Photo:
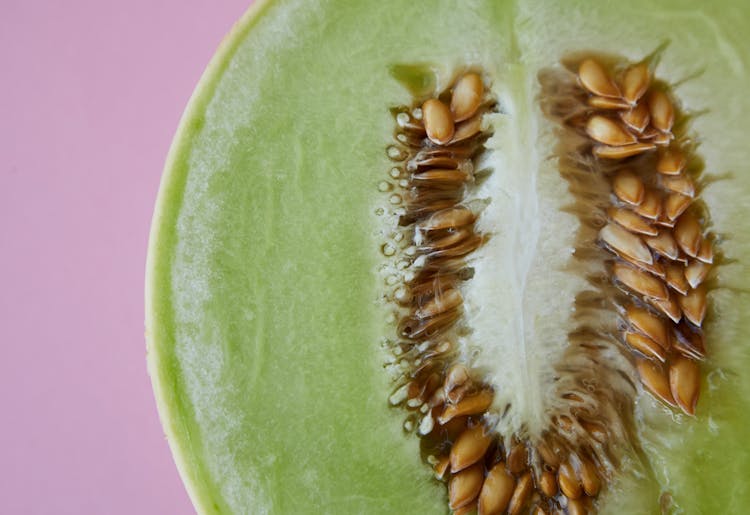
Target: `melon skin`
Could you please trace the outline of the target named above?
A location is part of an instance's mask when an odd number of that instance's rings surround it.
[[[217,51],[186,111],[166,163],[152,228],[146,280],[148,364],[162,421],[180,473],[199,513],[446,513],[445,491],[420,461],[417,438],[404,434],[401,417],[386,405],[392,386],[381,364],[389,358],[380,345],[390,330],[381,296],[378,247],[383,235],[376,208],[380,200],[377,186],[390,167],[384,151],[394,130],[388,107],[409,101],[409,93],[388,73],[394,64],[430,62],[447,77],[455,67],[467,62],[483,66],[502,88],[527,92],[528,112],[535,113],[534,90],[537,70],[556,64],[566,52],[593,49],[638,59],[669,39],[658,73],[674,83],[702,72],[676,89],[687,110],[707,111],[693,121],[707,173],[721,177],[703,190],[726,262],[718,267],[707,329],[709,356],[697,419],[674,418],[647,397],[639,398],[640,437],[651,467],[644,478],[624,474],[603,499],[601,513],[658,513],[660,491],[668,491],[676,509],[687,513],[742,513],[750,497],[740,478],[750,477],[748,414],[748,271],[745,257],[750,251],[746,136],[749,128],[750,101],[744,93],[750,56],[742,36],[750,27],[749,9],[729,1],[709,6],[696,2],[638,2],[589,5],[584,2],[484,2],[446,3],[265,1],[255,3]],[[548,156],[550,150],[528,140],[529,151]]]

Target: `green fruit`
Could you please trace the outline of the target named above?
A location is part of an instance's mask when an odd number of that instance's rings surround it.
[[[645,469],[626,463],[600,499],[601,513],[660,513],[659,503],[676,513],[743,513],[750,502],[744,479],[750,476],[750,390],[748,345],[750,290],[748,215],[747,135],[750,131],[750,98],[745,92],[750,62],[745,36],[750,28],[750,11],[740,3],[728,0],[717,3],[638,0],[624,4],[531,1],[319,2],[256,2],[219,49],[189,105],[168,158],[152,228],[147,273],[147,328],[149,368],[164,428],[192,500],[200,513],[447,513],[446,491],[420,459],[419,439],[403,431],[403,412],[388,406],[393,380],[383,365],[390,357],[382,342],[395,334],[380,268],[386,259],[379,252],[389,227],[375,211],[387,203],[378,188],[392,166],[384,150],[391,142],[395,123],[389,109],[447,84],[455,70],[478,65],[492,78],[492,88],[513,111],[495,130],[501,147],[515,149],[509,161],[494,164],[507,180],[504,193],[526,206],[539,201],[538,215],[559,210],[554,193],[562,185],[545,174],[531,190],[525,176],[556,170],[544,162],[553,153],[550,124],[540,111],[538,74],[575,52],[595,50],[637,61],[667,42],[656,74],[676,86],[675,93],[688,111],[699,113],[692,122],[710,181],[703,192],[724,261],[716,268],[706,332],[708,358],[703,368],[704,381],[696,419],[676,416],[646,396],[637,397],[636,424]],[[533,293],[534,304],[555,307],[561,294],[574,294],[578,280],[535,275],[527,293],[510,286],[502,300],[486,288],[494,307],[512,308],[512,300]],[[555,244],[566,234],[566,218],[546,217],[543,229]],[[498,268],[529,251],[522,243],[493,258]],[[541,313],[509,310],[510,320]]]

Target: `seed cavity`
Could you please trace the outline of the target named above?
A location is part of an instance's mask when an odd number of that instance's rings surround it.
[[[487,75],[477,68],[458,74],[449,86],[414,98],[411,104],[393,108],[396,141],[385,150],[395,165],[388,173],[401,200],[392,211],[401,238],[388,243],[393,252],[382,251],[388,258],[405,260],[397,282],[387,296],[394,306],[395,332],[391,345],[399,379],[389,401],[407,410],[406,430],[420,434],[422,454],[438,479],[447,483],[450,509],[457,513],[593,513],[597,498],[617,472],[624,450],[638,447],[632,424],[637,383],[667,407],[695,416],[700,394],[700,362],[707,355],[702,327],[708,308],[708,286],[714,252],[707,211],[698,197],[699,167],[679,106],[667,85],[656,79],[651,59],[635,64],[589,57],[541,72],[541,110],[557,127],[559,144],[555,151],[562,177],[568,181],[581,225],[573,255],[592,287],[576,295],[573,330],[558,369],[557,400],[547,428],[536,435],[522,429],[509,435],[498,429],[510,406],[498,412],[495,402],[501,392],[475,364],[460,360],[457,339],[472,337],[467,321],[474,306],[466,304],[464,285],[477,279],[471,261],[491,236],[480,231],[484,208],[490,200],[472,197],[487,170],[482,167],[493,125],[486,120],[503,110],[486,85]],[[604,312],[616,322],[611,328],[599,324]]]

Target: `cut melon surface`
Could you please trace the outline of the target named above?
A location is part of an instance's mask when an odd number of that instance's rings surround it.
[[[471,66],[485,70],[504,113],[493,118],[491,175],[476,194],[492,200],[479,223],[494,236],[477,255],[472,289],[465,294],[478,353],[473,355],[517,408],[517,424],[542,423],[551,356],[564,349],[572,300],[584,279],[566,269],[577,221],[563,209],[571,199],[553,161],[555,130],[539,109],[539,73],[574,52],[596,51],[637,61],[663,46],[658,76],[672,84],[684,110],[696,114],[691,122],[705,166],[701,197],[708,206],[722,259],[714,271],[706,333],[708,355],[696,418],[678,415],[641,393],[635,406],[642,463],[624,467],[600,500],[600,513],[743,513],[750,502],[746,478],[750,477],[750,338],[750,256],[749,97],[744,91],[750,71],[750,10],[740,2],[630,2],[626,5],[572,1],[365,2],[290,0],[256,2],[223,42],[188,105],[167,161],[152,226],[146,280],[148,363],[163,426],[190,497],[200,513],[448,513],[445,489],[421,460],[418,439],[403,430],[403,414],[387,403],[394,386],[384,342],[395,334],[385,297],[388,260],[383,254],[397,218],[380,186],[392,165],[385,150],[393,141],[394,122],[389,108],[411,103],[412,93],[394,75],[413,63],[433,69],[437,89],[447,86],[456,71]]]

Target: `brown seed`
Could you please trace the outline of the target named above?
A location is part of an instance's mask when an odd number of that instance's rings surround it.
[[[547,512],[539,505],[535,505],[532,512],[532,515],[546,515]]]
[[[664,204],[665,213],[668,219],[675,220],[688,208],[691,203],[692,199],[688,196],[677,193],[669,193],[665,199]]]
[[[651,121],[654,127],[661,131],[666,132],[670,131],[674,122],[674,109],[671,101],[665,93],[661,91],[655,90],[650,93],[648,99]]]
[[[425,242],[424,245],[420,246],[419,250],[424,253],[429,253],[433,251],[450,248],[462,242],[474,234],[472,230],[468,228],[462,228],[462,229],[451,231],[439,238],[434,240]]]
[[[686,318],[695,325],[700,327],[705,317],[707,307],[706,290],[703,285],[699,285],[698,287],[689,291],[686,296],[678,296],[678,301]]]
[[[627,319],[633,327],[653,340],[661,346],[664,350],[668,350],[670,345],[669,338],[669,334],[665,323],[661,318],[653,314],[648,310],[631,305],[626,310]]]
[[[629,103],[634,105],[643,95],[649,87],[650,79],[649,69],[647,63],[639,63],[628,68],[624,75],[622,86],[623,98]]]
[[[691,288],[696,288],[704,281],[710,270],[710,265],[704,262],[697,260],[690,260],[684,271],[685,277]]]
[[[667,265],[666,270],[666,278],[668,286],[672,288],[682,295],[686,294],[688,290],[689,284],[686,279],[684,272],[684,267],[676,263]]]
[[[614,275],[619,282],[639,294],[657,299],[666,300],[668,296],[668,292],[663,282],[657,278],[647,273],[645,273],[630,266],[620,263],[616,263],[613,268]]]
[[[558,473],[558,482],[560,489],[563,493],[563,494],[572,499],[578,499],[583,493],[582,487],[573,467],[569,462],[565,462],[560,467]]]
[[[656,167],[657,171],[661,174],[668,175],[677,175],[681,173],[686,164],[686,160],[681,151],[675,148],[669,148],[660,153]]]
[[[437,462],[434,466],[435,476],[439,479],[444,479],[449,469],[450,460],[448,456],[442,456]]]
[[[647,359],[636,359],[636,366],[643,385],[655,396],[671,406],[676,406],[674,399],[672,395],[667,374],[663,367],[659,364]]]
[[[447,405],[445,409],[438,419],[441,426],[455,417],[459,416],[480,414],[487,410],[491,404],[493,399],[493,395],[491,391],[487,390],[483,390],[474,395],[464,397],[461,401],[456,404]]]
[[[553,450],[548,443],[543,440],[538,442],[536,446],[536,450],[538,451],[539,455],[542,459],[547,465],[553,468],[558,468],[560,460],[556,452],[553,452]]]
[[[435,316],[455,308],[461,304],[463,300],[461,295],[457,289],[449,289],[435,295],[431,300],[415,311],[415,316],[422,318],[427,318]]]
[[[662,362],[664,362],[666,358],[666,353],[662,347],[646,336],[640,333],[630,332],[626,332],[625,335],[626,342],[633,348],[645,355],[646,357],[655,358]]]
[[[617,197],[628,204],[635,205],[639,205],[643,201],[645,190],[643,183],[633,172],[627,169],[623,169],[618,171],[613,180],[613,190]]]
[[[609,223],[599,231],[599,238],[616,252],[619,254],[629,256],[635,260],[649,265],[653,264],[653,256],[648,248],[640,237],[627,231],[617,224]]]
[[[581,482],[584,490],[587,495],[593,497],[597,495],[601,487],[601,481],[596,467],[594,463],[586,459],[582,459],[580,471]]]
[[[479,133],[481,129],[482,119],[481,115],[477,115],[468,120],[461,122],[456,127],[454,135],[451,141],[452,144],[468,139]]]
[[[666,299],[661,299],[649,298],[648,301],[654,306],[667,316],[675,323],[679,322],[682,317],[682,312],[675,295],[671,295]]]
[[[453,473],[460,471],[476,463],[481,460],[492,442],[493,438],[490,434],[485,434],[485,429],[480,423],[475,426],[466,429],[458,438],[453,445],[450,452],[451,469]]]
[[[423,103],[422,108],[423,118],[428,138],[436,144],[441,145],[448,143],[453,137],[455,128],[452,116],[449,108],[444,103],[437,99],[429,99]]]
[[[539,480],[539,488],[546,497],[552,497],[556,495],[558,489],[556,480],[555,476],[552,472],[548,471],[543,471]]]
[[[411,180],[415,185],[423,188],[450,189],[459,187],[472,178],[470,174],[463,170],[455,169],[429,169],[429,170],[412,175]]]
[[[579,64],[578,77],[582,86],[590,92],[596,95],[607,97],[620,97],[620,93],[617,87],[611,79],[606,71],[600,63],[592,59],[586,59]]]
[[[597,442],[601,443],[605,443],[607,439],[607,432],[604,426],[597,422],[582,419],[579,421],[582,426]]]
[[[456,122],[470,118],[477,110],[481,104],[484,90],[484,86],[481,77],[475,73],[467,73],[459,79],[453,89],[450,109]]]
[[[700,330],[692,327],[684,322],[674,329],[674,348],[680,353],[685,356],[698,360],[704,359],[706,354],[703,340],[703,336]]]
[[[499,515],[505,512],[509,504],[515,490],[516,482],[512,475],[507,471],[504,463],[500,462],[495,465],[488,473],[481,490],[478,503],[478,515]]]
[[[648,188],[645,192],[643,200],[641,204],[634,208],[635,212],[646,218],[654,220],[658,219],[661,213],[661,196],[659,192]]]
[[[567,507],[567,515],[586,515],[587,511],[586,504],[584,499],[569,499]]]
[[[712,264],[714,255],[713,252],[713,248],[712,244],[709,240],[704,238],[698,251],[697,258],[701,261],[708,264]]]
[[[594,140],[607,145],[618,147],[637,143],[637,138],[621,125],[609,118],[599,115],[595,115],[588,119],[586,127],[586,133]]]
[[[658,234],[658,230],[649,224],[647,221],[631,211],[623,208],[610,207],[607,212],[610,219],[632,232],[650,236],[654,236]]]
[[[532,491],[533,485],[532,477],[530,472],[526,472],[518,481],[510,501],[508,508],[508,515],[516,515],[521,512],[521,511],[526,504]]]
[[[700,367],[697,362],[682,356],[677,356],[672,362],[669,369],[669,382],[672,395],[679,406],[683,411],[689,415],[694,415],[700,389]]]
[[[678,244],[687,255],[691,257],[696,257],[700,248],[702,236],[700,223],[692,214],[686,212],[680,216],[675,225],[674,234],[676,240]]]
[[[599,109],[616,110],[625,109],[629,109],[630,105],[622,100],[616,98],[608,97],[597,96],[593,96],[588,98],[588,105],[595,108]]]
[[[451,510],[456,510],[471,503],[477,496],[482,488],[484,477],[482,463],[478,463],[473,466],[463,470],[452,476],[449,485],[449,506]]]
[[[657,147],[653,144],[647,143],[635,143],[630,145],[618,146],[596,145],[593,150],[594,155],[600,158],[609,159],[623,159],[640,154],[649,150],[652,150]]]
[[[677,175],[664,175],[660,177],[660,183],[665,189],[690,197],[694,197],[695,193],[695,189],[693,181],[687,176],[683,174]]]
[[[420,230],[430,231],[441,230],[451,228],[458,228],[473,223],[476,217],[472,211],[464,207],[453,207],[453,208],[441,210],[433,214],[424,222],[419,225]]]
[[[573,422],[571,418],[564,414],[553,418],[553,419],[561,429],[565,432],[570,432],[573,427]]]
[[[472,234],[465,238],[461,238],[459,244],[433,251],[427,255],[431,258],[454,257],[464,256],[477,249],[483,243],[483,236],[476,234]]]
[[[527,460],[528,458],[526,446],[522,443],[517,443],[510,451],[507,458],[507,467],[510,472],[514,474],[519,474],[527,468]]]
[[[670,231],[662,230],[658,235],[650,237],[645,237],[644,240],[647,245],[655,251],[671,260],[673,260],[677,258],[679,254],[679,248]]]
[[[641,134],[647,127],[650,120],[650,116],[647,104],[642,102],[637,105],[628,111],[621,112],[620,116],[623,122],[630,128]]]

